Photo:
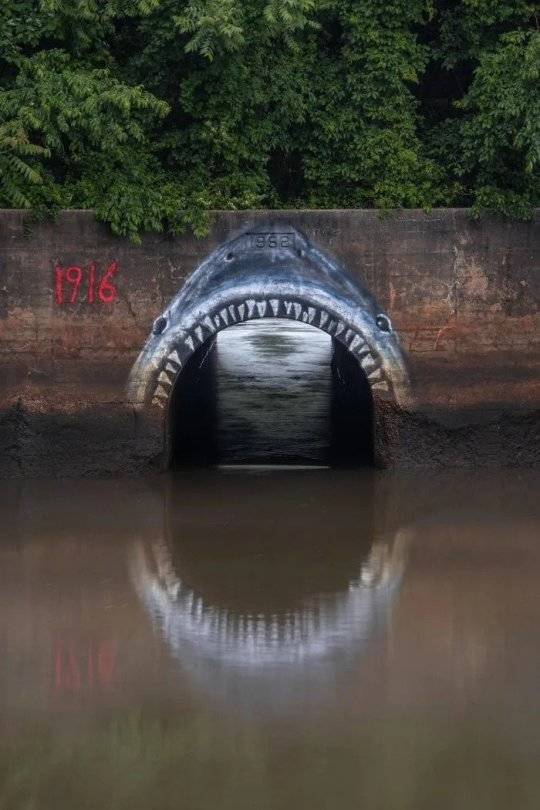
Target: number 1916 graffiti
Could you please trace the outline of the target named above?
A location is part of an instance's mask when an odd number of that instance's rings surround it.
[[[98,272],[96,262],[90,262],[86,268],[74,265],[65,268],[57,264],[55,268],[55,300],[58,305],[73,304],[84,301],[89,304],[97,303],[112,304],[118,297],[118,292],[113,280],[118,271],[118,263],[114,260],[101,276]]]

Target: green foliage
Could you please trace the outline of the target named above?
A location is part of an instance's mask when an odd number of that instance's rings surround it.
[[[32,165],[28,159],[37,157],[48,156],[49,152],[45,148],[29,142],[27,134],[16,121],[7,121],[0,125],[0,204],[10,207],[28,208],[32,206],[31,191],[43,182],[39,163]]]
[[[516,213],[528,216],[540,198],[540,175],[538,171],[540,158],[540,33],[532,32],[510,32],[501,37],[496,47],[483,54],[471,86],[460,105],[467,115],[461,126],[463,147],[461,171],[475,177],[474,200],[478,208],[491,207],[509,214]]]
[[[181,15],[173,16],[172,20],[181,33],[189,34],[190,38],[185,46],[185,52],[190,53],[199,53],[211,61],[215,55],[235,50],[241,47],[244,43],[241,8],[235,0],[190,0]]]
[[[425,0],[389,0],[386,4],[375,0],[342,0],[334,5],[340,38],[326,52],[322,60],[317,53],[318,70],[311,76],[317,100],[314,109],[309,111],[309,139],[306,131],[305,164],[309,204],[343,207],[356,206],[381,207],[429,205],[437,197],[434,184],[437,174],[436,167],[426,156],[418,135],[418,119],[417,104],[411,89],[424,69],[428,57],[427,49],[418,43],[415,28],[423,23],[429,9]]]
[[[540,203],[540,182],[538,170],[540,146],[540,33],[534,5],[523,0],[465,0],[460,3],[449,3],[444,0],[439,11],[440,26],[432,43],[434,64],[439,64],[440,72],[431,76],[432,85],[438,81],[449,91],[450,101],[441,117],[426,115],[426,142],[435,161],[444,167],[449,202],[473,206],[476,211],[492,210],[512,217],[527,218]]]
[[[540,133],[540,38],[534,5],[524,0],[212,0],[4,0],[0,6],[0,205],[44,210],[62,207],[90,207],[118,233],[136,239],[142,230],[204,229],[205,213],[214,208],[289,207],[429,207],[435,205],[471,205],[525,218],[540,201],[538,173]]]

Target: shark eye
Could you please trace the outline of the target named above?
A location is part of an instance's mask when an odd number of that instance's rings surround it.
[[[376,324],[381,331],[386,332],[392,332],[392,327],[390,319],[384,314],[379,314],[376,318]]]
[[[153,333],[156,335],[160,335],[165,331],[167,324],[167,319],[163,317],[159,317],[154,323],[153,328]]]

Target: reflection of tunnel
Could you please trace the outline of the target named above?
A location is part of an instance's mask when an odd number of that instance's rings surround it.
[[[267,319],[284,319],[321,330],[332,338],[334,349],[334,377],[345,381],[341,406],[347,403],[349,418],[341,419],[343,435],[336,437],[338,446],[354,448],[358,435],[365,432],[358,429],[358,410],[361,422],[366,416],[366,380],[369,387],[373,410],[373,433],[367,455],[372,453],[376,464],[384,466],[391,462],[394,412],[409,403],[409,385],[403,357],[391,323],[368,292],[336,263],[288,225],[274,223],[243,233],[211,254],[187,281],[162,314],[155,320],[152,333],[131,371],[127,396],[136,414],[140,440],[162,468],[169,465],[173,455],[173,431],[184,406],[178,402],[178,378],[184,375],[183,393],[201,403],[201,397],[191,390],[204,359],[221,332],[239,324]],[[212,396],[205,399],[201,422],[211,414]],[[355,411],[355,402],[350,401],[350,392],[364,405]],[[366,455],[366,447],[355,449],[352,456]],[[204,453],[212,457],[211,441]]]
[[[228,328],[202,344],[189,359],[177,380],[171,397],[170,416],[173,462],[177,464],[240,463],[256,463],[356,465],[371,464],[373,460],[372,444],[373,414],[371,390],[365,374],[351,354],[336,340],[309,325],[277,319],[264,319]]]
[[[136,544],[132,558],[132,571],[137,591],[172,653],[205,691],[232,704],[267,703],[278,707],[301,697],[301,692],[322,695],[335,687],[336,672],[350,672],[352,664],[384,628],[402,578],[408,532],[385,524],[386,493],[376,491],[377,481],[368,477],[345,483],[338,473],[242,477],[242,499],[234,498],[238,488],[237,474],[192,481],[186,492],[186,481],[171,481],[165,501],[163,530]],[[200,510],[201,520],[195,522],[188,516]],[[181,508],[181,499],[188,498],[189,512]]]

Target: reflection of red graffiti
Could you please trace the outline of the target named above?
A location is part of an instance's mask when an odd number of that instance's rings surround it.
[[[86,649],[82,650],[72,642],[57,641],[55,645],[54,656],[54,679],[56,691],[79,693],[85,691],[91,692],[95,687],[102,688],[109,688],[113,686],[116,672],[116,648],[114,643],[109,641],[89,645]]]
[[[86,280],[84,270],[79,266],[71,266],[64,268],[57,264],[55,268],[55,301],[59,306],[67,303],[74,304],[81,299],[92,305],[96,300],[106,304],[112,303],[118,298],[118,291],[112,280],[113,276],[118,272],[118,263],[114,260],[109,266],[101,278],[98,278],[96,264],[91,262],[86,269]],[[82,299],[80,295],[82,284],[86,290],[86,296]]]

